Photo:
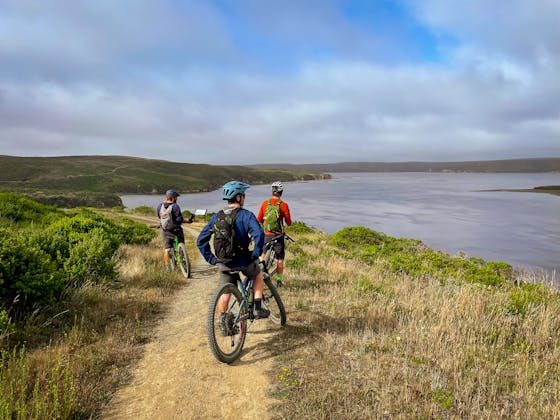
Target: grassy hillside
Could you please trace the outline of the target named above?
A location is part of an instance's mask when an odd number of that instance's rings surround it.
[[[288,231],[296,242],[287,246],[285,285],[280,291],[288,313],[288,324],[266,345],[277,357],[278,365],[269,373],[278,402],[270,415],[280,418],[556,418],[560,401],[560,317],[560,297],[557,291],[513,269],[507,264],[463,256],[453,257],[431,249],[418,240],[391,237],[363,227],[348,227],[331,236],[296,222]],[[0,194],[0,228],[2,232],[0,283],[8,281],[30,300],[14,299],[3,283],[0,313],[0,418],[94,418],[116,389],[130,381],[131,364],[139,357],[155,321],[162,320],[165,300],[186,282],[163,271],[160,239],[148,243],[150,231],[127,221],[125,212],[105,211],[106,218],[89,210],[64,212],[7,194]],[[32,301],[33,297],[49,291],[40,285],[53,283],[49,263],[67,284],[56,300]],[[129,237],[112,257],[93,258],[101,244]],[[198,257],[192,236],[186,237],[190,255]],[[7,270],[13,270],[21,279],[8,274]]]
[[[328,175],[291,170],[274,170],[250,168],[239,166],[218,166],[183,163],[118,156],[25,157],[0,156],[0,190],[22,192],[28,196],[46,203],[69,207],[80,205],[87,205],[99,207],[110,207],[122,204],[117,194],[162,194],[172,186],[181,192],[197,192],[214,190],[229,180],[238,179],[250,183],[267,183],[276,180],[292,181],[297,180],[309,180],[328,177]]]
[[[156,236],[154,231],[117,214],[110,219],[86,209],[64,212],[52,206],[45,206],[12,193],[0,193],[0,419],[64,419],[89,418],[109,396],[108,392],[124,380],[119,368],[128,364],[139,355],[138,343],[147,338],[150,323],[161,309],[164,294],[178,285],[178,279],[165,273],[161,268],[160,238],[147,245]]]
[[[274,372],[275,394],[281,401],[274,410],[276,418],[552,418],[557,418],[560,401],[560,337],[560,297],[558,292],[542,284],[534,283],[536,277],[516,272],[505,263],[489,263],[476,258],[454,257],[429,249],[418,240],[392,238],[361,227],[346,228],[331,236],[296,227],[297,241],[287,247],[285,286],[281,292],[288,311],[288,325],[270,346],[282,358]]]
[[[447,162],[347,162],[323,164],[303,164],[299,165],[285,164],[270,164],[254,165],[255,168],[268,169],[276,169],[325,172],[454,172],[497,173],[524,172],[528,173],[541,172],[560,172],[560,158],[533,158],[529,159],[517,159],[481,161]]]

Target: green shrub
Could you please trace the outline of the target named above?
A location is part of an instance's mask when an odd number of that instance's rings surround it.
[[[82,215],[76,215],[59,220],[50,225],[46,230],[47,234],[54,234],[63,236],[69,241],[70,245],[77,241],[81,240],[83,236],[82,234],[87,234],[95,229],[101,229],[105,234],[106,238],[110,240],[113,245],[113,248],[116,250],[121,240],[118,227],[111,221],[96,215],[92,217],[88,214],[84,214]]]
[[[5,232],[0,232],[0,302],[10,304],[17,299],[18,305],[29,306],[36,302],[51,302],[64,289],[64,276],[50,256],[36,245],[30,244],[26,236],[18,234],[9,234]]]
[[[365,276],[358,276],[355,281],[356,283],[354,291],[357,297],[369,297],[377,295],[382,295],[386,293],[386,291],[383,286],[375,284],[371,281],[371,279]]]
[[[47,231],[50,234],[56,234],[68,238],[71,244],[76,234],[86,234],[95,230],[100,230],[104,232],[105,239],[110,241],[115,251],[121,243],[135,244],[133,243],[148,243],[156,233],[145,225],[137,223],[125,218],[118,219],[117,221],[112,221],[94,213],[82,212],[57,221],[48,226]],[[77,240],[81,240],[81,236],[78,235]]]
[[[286,228],[286,232],[289,233],[301,233],[299,234],[312,233],[316,230],[308,226],[303,222],[297,221],[299,222],[295,222],[290,226]]]
[[[118,234],[116,235],[120,236],[120,242],[131,244],[144,244],[149,242],[156,234],[154,230],[143,224],[137,223],[125,217],[120,219],[116,222]]]
[[[2,224],[14,223],[20,225],[22,224],[37,225],[41,226],[49,223],[59,218],[64,217],[64,213],[60,210],[53,206],[45,205],[12,193],[0,192],[0,219],[4,221]]]
[[[550,292],[543,284],[539,283],[540,284],[523,284],[510,291],[509,295],[508,312],[514,315],[524,316],[529,308],[540,305],[546,302],[550,296]]]
[[[97,281],[108,278],[114,278],[116,274],[114,269],[115,263],[113,256],[116,250],[112,242],[108,239],[103,231],[98,228],[86,235],[80,233],[81,239],[76,240],[77,236],[74,237],[72,246],[70,248],[69,256],[64,262],[64,270],[73,285],[80,285],[87,281]]]
[[[378,245],[387,241],[387,236],[382,233],[360,226],[353,227],[346,227],[332,235],[329,242],[333,245],[349,250],[368,245]]]
[[[64,288],[70,285],[78,285],[86,281],[97,281],[115,277],[115,261],[113,257],[121,243],[145,243],[152,239],[156,232],[146,226],[124,218],[114,221],[106,218],[89,209],[77,208],[67,214],[51,206],[46,206],[12,194],[0,193],[0,211],[4,220],[9,222],[9,227],[0,228],[0,301],[10,305],[16,300],[13,308],[29,308],[34,305],[51,302],[58,297]]]
[[[132,213],[134,214],[150,216],[155,216],[156,214],[155,210],[152,208],[146,205],[142,205],[131,210]]]
[[[510,264],[502,262],[487,262],[478,258],[466,258],[453,257],[445,253],[433,250],[428,247],[418,240],[406,238],[394,238],[366,228],[358,226],[345,228],[334,234],[330,239],[330,243],[353,254],[366,264],[384,264],[391,271],[405,274],[415,277],[422,277],[426,276],[445,281],[451,278],[489,286],[497,286],[513,278],[513,270]]]
[[[50,256],[52,260],[56,262],[57,268],[62,269],[65,261],[70,256],[70,244],[67,235],[57,232],[50,232],[41,230],[29,231],[28,242],[36,245]]]

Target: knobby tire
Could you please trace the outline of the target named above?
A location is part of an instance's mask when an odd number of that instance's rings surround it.
[[[191,266],[188,254],[186,247],[184,243],[179,243],[178,245],[178,249],[177,251],[179,255],[179,260],[180,264],[179,265],[182,273],[185,278],[190,278],[191,276]]]
[[[220,317],[220,312],[218,305],[221,296],[229,294],[231,295],[228,306],[228,312],[233,314],[236,318],[239,314],[245,315],[245,308],[240,309],[242,302],[242,296],[240,290],[234,285],[229,283],[219,287],[214,294],[209,305],[207,317],[207,333],[209,345],[212,352],[218,361],[229,364],[237,360],[242,351],[246,336],[247,330],[247,319],[234,324],[234,333],[224,337],[219,327]]]
[[[276,258],[274,250],[270,248],[266,251],[264,261],[266,266],[268,270],[269,275],[272,277],[276,274],[277,268]]]
[[[268,319],[274,323],[279,325],[283,327],[286,323],[287,318],[285,310],[284,305],[277,289],[273,284],[270,277],[265,277],[263,292],[263,298],[262,303],[265,308],[269,309],[271,313]]]

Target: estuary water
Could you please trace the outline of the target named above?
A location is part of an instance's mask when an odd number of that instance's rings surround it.
[[[505,261],[514,265],[560,272],[560,196],[536,193],[482,191],[497,189],[522,189],[545,185],[560,185],[560,174],[391,173],[334,173],[331,180],[286,183],[283,199],[290,205],[293,220],[301,221],[332,234],[345,226],[361,225],[395,237],[407,237],[421,240],[430,247],[455,255],[460,252],[493,261]],[[210,193],[182,194],[178,201],[183,209],[217,211],[223,206],[219,190]],[[256,213],[262,201],[269,197],[269,185],[252,186],[247,193],[246,208]],[[125,207],[130,208],[146,205],[155,208],[162,199],[160,195],[130,195],[121,197]]]

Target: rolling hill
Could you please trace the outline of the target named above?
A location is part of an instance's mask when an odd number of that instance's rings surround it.
[[[119,194],[162,194],[168,189],[172,187],[181,192],[200,192],[214,190],[229,180],[236,179],[255,184],[272,182],[276,180],[288,181],[322,179],[330,175],[289,169],[263,169],[241,166],[216,166],[212,165],[183,163],[122,156],[73,156],[51,157],[19,157],[0,155],[0,190],[18,192],[42,202],[67,207],[73,207],[81,205],[100,207],[109,207],[121,205]]]
[[[264,164],[252,165],[252,167],[260,169],[273,169],[326,172],[460,172],[483,173],[508,173],[523,172],[527,173],[540,172],[560,172],[560,158],[529,158],[525,159],[519,159],[476,161],[450,162],[346,162],[319,164]]]

